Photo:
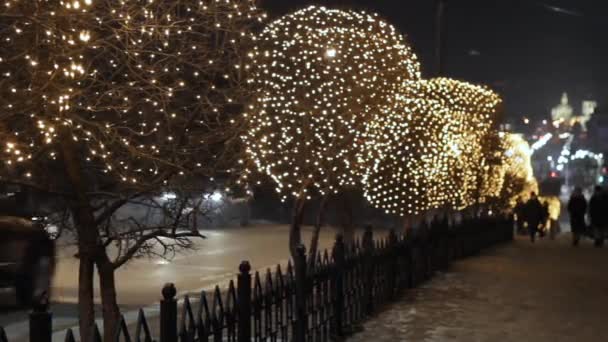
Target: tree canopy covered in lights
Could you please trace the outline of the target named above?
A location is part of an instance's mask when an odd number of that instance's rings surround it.
[[[436,79],[425,80],[406,88],[411,97],[422,97],[440,102],[449,112],[448,126],[445,128],[448,132],[444,141],[451,151],[452,157],[447,168],[451,175],[444,185],[444,191],[452,195],[449,204],[457,208],[462,208],[475,204],[480,195],[479,190],[482,181],[480,178],[485,167],[486,161],[484,157],[484,145],[489,134],[496,123],[502,101],[498,95],[486,87],[446,78],[434,78]]]
[[[251,54],[254,71],[253,83],[261,90],[259,96],[248,110],[246,116],[251,128],[244,138],[248,157],[252,164],[252,171],[271,177],[276,184],[277,191],[284,196],[308,197],[314,188],[322,193],[336,192],[341,186],[357,184],[360,178],[357,172],[356,152],[363,147],[363,141],[357,137],[366,123],[399,93],[406,82],[420,79],[419,65],[415,55],[395,28],[375,15],[351,10],[336,10],[312,6],[271,22],[259,37],[257,45]]]
[[[65,0],[61,1],[5,0],[0,13],[0,101],[2,117],[0,129],[3,133],[3,168],[14,177],[41,180],[51,175],[46,171],[49,163],[61,157],[60,143],[68,139],[75,142],[75,150],[83,155],[90,173],[106,176],[104,182],[116,179],[138,188],[162,178],[192,170],[207,171],[222,154],[222,144],[230,138],[227,133],[239,117],[241,107],[250,94],[246,85],[246,60],[242,58],[253,42],[249,31],[262,17],[251,0],[196,1],[192,0],[162,1]]]
[[[134,257],[144,255],[171,256],[176,250],[191,247],[191,237],[201,237],[197,217],[203,210],[201,193],[212,177],[230,167],[232,142],[240,143],[243,104],[248,103],[252,94],[248,78],[247,54],[254,42],[252,31],[264,19],[252,0],[1,0],[0,13],[0,122],[1,152],[0,181],[24,185],[61,198],[66,205],[49,214],[49,219],[57,219],[61,229],[71,229],[78,240],[79,276],[79,310],[81,340],[89,340],[94,321],[93,298],[93,274],[95,267],[99,275],[106,342],[115,335],[119,317],[113,271]],[[166,202],[156,197],[168,187],[183,196]],[[112,245],[116,247],[110,257],[106,248]]]
[[[363,155],[363,165],[367,165],[369,171],[363,179],[369,201],[391,213],[398,214],[417,214],[433,208],[448,207],[463,208],[474,204],[481,195],[480,190],[488,161],[485,156],[487,140],[499,112],[501,100],[498,95],[487,88],[445,78],[407,82],[398,98],[402,99],[400,103],[386,107],[368,127],[378,132],[367,133],[368,149],[378,151],[367,155],[369,160]]]
[[[368,124],[363,134],[365,142],[358,161],[366,166],[363,170],[363,188],[366,197],[375,207],[383,209],[388,213],[400,215],[409,214],[418,214],[426,210],[444,205],[451,198],[445,190],[445,183],[449,174],[448,168],[453,153],[446,141],[449,137],[449,110],[437,101],[420,98],[412,99],[399,95],[389,104],[382,107]]]
[[[534,176],[531,161],[532,150],[529,145],[521,135],[510,133],[501,133],[502,139],[502,150],[504,151],[502,163],[495,176],[500,181],[500,187],[495,189],[500,189],[499,198],[507,208],[513,208],[516,204],[517,198],[526,200],[532,191],[538,193],[538,184]]]

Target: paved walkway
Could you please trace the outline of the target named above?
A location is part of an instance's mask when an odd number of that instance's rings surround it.
[[[406,341],[552,341],[608,341],[608,247],[595,249],[589,239],[576,248],[569,245],[570,234],[564,234],[554,241],[544,239],[534,245],[520,237],[512,244],[483,252],[481,256],[463,260],[455,263],[448,273],[439,275],[423,287],[408,292],[402,300],[388,307],[375,318],[365,324],[364,331],[350,338],[348,342],[371,341],[383,342]]]

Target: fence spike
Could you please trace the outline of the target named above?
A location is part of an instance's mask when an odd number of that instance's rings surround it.
[[[222,322],[224,317],[224,305],[222,300],[221,293],[219,286],[216,286],[214,292],[214,299],[213,303],[212,312],[213,317],[216,321],[217,322]]]
[[[274,289],[273,285],[273,281],[272,274],[270,269],[267,269],[266,276],[266,280],[264,285],[265,287],[265,295],[272,295]]]
[[[0,327],[0,342],[8,342],[8,341],[5,331],[3,327]]]
[[[100,332],[98,327],[97,324],[94,324],[93,327],[93,342],[102,342],[102,340]]]
[[[143,309],[139,309],[138,318],[135,335],[135,338],[136,342],[142,342],[141,335],[143,329],[144,337],[143,342],[152,342],[152,339],[148,323],[144,313]],[[124,318],[123,321],[124,323]],[[125,328],[126,330],[126,325]]]
[[[236,288],[233,280],[230,280],[228,290],[226,294],[225,307],[226,312],[230,313],[231,315],[235,313],[237,302]]]
[[[199,338],[203,339],[203,336],[207,336],[208,334],[211,317],[210,316],[209,308],[206,291],[201,291],[199,301],[196,319]]]
[[[119,342],[121,337],[123,337],[124,341],[127,342],[131,342],[131,337],[127,326],[125,321],[124,316],[121,315],[117,331],[116,332],[115,338],[114,342]],[[138,325],[139,323],[139,318],[138,320]]]
[[[184,298],[184,303],[182,309],[182,315],[180,323],[180,336],[182,342],[189,341],[193,341],[196,333],[195,328],[195,323],[193,315],[191,303],[188,294]]]
[[[276,281],[275,282],[276,294],[281,293],[284,287],[284,283],[283,274],[280,264],[276,267],[275,277]]]
[[[214,340],[222,341],[222,328],[224,325],[225,317],[224,306],[222,301],[221,292],[219,286],[216,286],[214,292],[213,304],[212,309],[212,327],[214,338]]]
[[[281,265],[279,264],[277,264],[275,271],[275,276],[277,279],[283,276],[282,271]]]
[[[64,342],[75,342],[75,340],[73,332],[71,328],[69,328],[68,330],[67,328],[66,334],[64,340]],[[6,340],[3,341],[1,337],[0,336],[0,341],[1,341],[5,342]]]

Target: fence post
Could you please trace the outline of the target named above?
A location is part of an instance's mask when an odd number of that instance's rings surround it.
[[[237,284],[238,322],[237,320],[238,328],[238,342],[251,342],[251,317],[252,313],[251,302],[251,290],[252,286],[251,281],[251,267],[248,261],[242,261],[239,267],[240,274],[238,275]]]
[[[335,268],[333,275],[334,279],[332,282],[333,314],[333,321],[331,327],[331,334],[336,337],[340,337],[343,336],[343,323],[344,301],[344,283],[345,261],[345,246],[342,234],[337,234],[335,243],[332,252]]]
[[[362,244],[364,255],[363,261],[365,266],[365,304],[364,309],[365,307],[366,314],[371,315],[374,309],[373,300],[373,290],[375,274],[374,269],[374,244],[372,226],[366,226],[364,234],[362,240]]]
[[[33,307],[33,311],[29,315],[29,320],[30,342],[51,342],[52,338],[52,314],[48,312],[49,302],[47,293],[43,293],[40,297],[36,299],[36,302]]]
[[[307,268],[306,251],[305,246],[301,245],[297,247],[294,263],[295,265],[295,274],[296,282],[295,286],[296,296],[295,321],[295,326],[293,330],[294,335],[292,340],[295,342],[305,342],[307,339],[308,318],[307,313],[307,284],[308,280],[306,274]]]
[[[172,283],[166,283],[162,290],[162,297],[160,304],[160,342],[175,342],[178,340],[177,325],[177,301],[175,297],[177,293],[176,286]]]

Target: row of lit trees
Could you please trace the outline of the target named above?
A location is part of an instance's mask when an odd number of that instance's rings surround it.
[[[301,243],[299,230],[304,202],[319,194],[325,204],[328,196],[349,188],[363,189],[372,203],[394,214],[414,213],[445,205],[464,207],[474,202],[483,180],[478,174],[488,165],[485,141],[500,99],[487,89],[445,79],[421,80],[417,58],[394,27],[368,13],[311,7],[270,23],[259,36],[251,34],[263,18],[252,0],[3,0],[0,15],[0,129],[3,147],[0,180],[54,195],[61,204],[52,217],[63,231],[71,231],[77,242],[79,263],[79,309],[81,341],[90,339],[93,320],[93,271],[99,274],[106,342],[113,338],[119,316],[113,272],[132,258],[148,254],[165,255],[190,246],[192,238],[199,238],[199,217],[206,214],[201,194],[214,190],[213,179],[238,174],[239,160],[247,169],[242,178],[249,182],[261,174],[273,180],[279,193],[297,199],[290,243],[291,248]],[[167,201],[158,198],[162,191],[176,192],[177,197]],[[311,250],[313,256],[322,219],[320,214]]]
[[[321,198],[321,206],[310,247],[311,262],[315,256],[324,205],[329,195],[348,188],[361,188],[369,202],[391,214],[403,216],[420,214],[436,208],[466,208],[500,195],[504,182],[496,179],[504,176],[505,161],[505,148],[496,128],[502,100],[499,96],[487,88],[445,78],[421,79],[419,63],[414,53],[394,27],[373,14],[311,6],[270,23],[260,36],[252,55],[253,83],[260,89],[256,99],[245,113],[249,129],[244,137],[249,168],[244,178],[250,181],[258,175],[270,177],[275,182],[277,192],[284,198],[293,196],[295,204],[290,243],[292,251],[301,244],[300,231],[304,203],[317,195]]]
[[[252,172],[268,176],[274,180],[277,192],[284,198],[291,195],[296,199],[290,242],[292,254],[301,243],[300,226],[304,203],[314,195],[321,194],[321,212],[329,196],[345,188],[359,185],[361,168],[356,158],[366,141],[361,135],[379,107],[389,102],[401,92],[404,81],[420,79],[419,65],[414,54],[394,27],[385,23],[376,16],[354,11],[329,10],[322,7],[310,7],[279,19],[268,25],[258,39],[256,47],[252,53],[253,82],[260,90],[256,100],[245,114],[250,127],[244,139]],[[313,240],[310,247],[313,257],[323,216],[319,215]]]

